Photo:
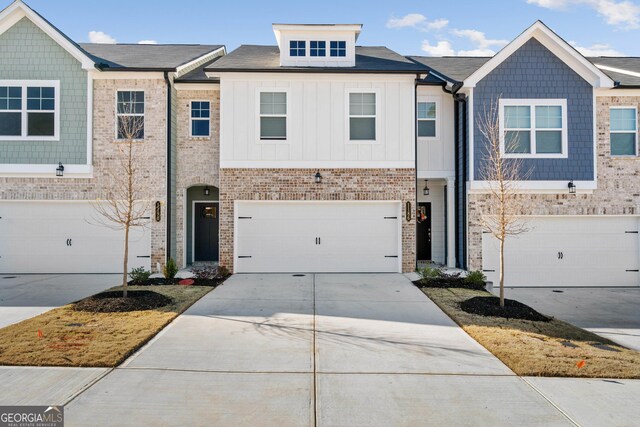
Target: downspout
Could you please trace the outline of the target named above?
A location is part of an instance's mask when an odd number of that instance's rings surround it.
[[[418,103],[417,98],[418,94],[417,90],[420,82],[420,74],[416,74],[416,79],[414,83],[414,122],[413,120],[414,128],[414,151],[415,193],[415,200],[413,208],[413,212],[411,212],[411,218],[413,219],[414,233],[416,237],[414,244],[415,262],[415,268],[418,269],[417,250],[417,222],[414,216],[417,215],[418,209],[418,160],[418,136],[417,125]]]
[[[171,256],[171,219],[172,221],[171,211],[172,207],[171,202],[172,191],[171,184],[171,176],[172,172],[171,167],[172,158],[171,139],[172,131],[171,120],[172,116],[171,105],[172,100],[171,93],[171,83],[168,72],[164,71],[164,76],[167,89],[167,123],[166,127],[167,135],[167,153],[166,157],[167,161],[166,187],[167,185],[166,202],[166,213],[165,217],[166,225],[166,241],[165,245],[166,249],[165,258],[167,262]]]

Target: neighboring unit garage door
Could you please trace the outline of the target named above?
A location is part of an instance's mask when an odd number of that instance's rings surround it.
[[[99,225],[94,208],[89,202],[1,202],[0,207],[0,273],[121,273],[124,247],[124,232]],[[150,230],[138,228],[132,230],[130,237],[129,258],[129,269],[142,266],[150,269]]]
[[[237,202],[235,207],[236,239],[235,272],[401,272],[401,246],[400,242],[401,206],[400,202]]]
[[[534,217],[528,221],[527,225],[530,231],[522,235],[509,237],[506,242],[505,251],[505,286],[640,286],[640,276],[638,271],[640,267],[639,240],[639,219],[635,217],[605,217],[601,216],[579,217]],[[482,241],[483,269],[489,280],[498,286],[499,257],[498,242],[491,234],[484,233]]]

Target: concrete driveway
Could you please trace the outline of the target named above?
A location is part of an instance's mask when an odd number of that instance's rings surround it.
[[[543,288],[505,288],[507,298],[515,299],[529,305],[539,311],[593,332],[627,347],[640,351],[640,287],[636,288],[559,288],[555,289]]]
[[[0,328],[40,314],[51,309],[86,297],[111,287],[117,284],[120,276],[107,274],[79,274],[75,275],[0,275]]]

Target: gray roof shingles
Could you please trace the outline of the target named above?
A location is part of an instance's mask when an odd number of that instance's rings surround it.
[[[220,45],[175,44],[177,45],[159,44],[103,44],[81,43],[80,47],[90,55],[103,70],[165,70],[169,71],[174,70],[178,67],[209,53],[224,47]]]

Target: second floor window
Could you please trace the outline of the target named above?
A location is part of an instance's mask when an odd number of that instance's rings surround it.
[[[11,81],[4,84],[0,83],[0,139],[7,140],[49,140],[58,138],[59,118],[58,98],[59,82],[31,81]]]
[[[376,140],[376,93],[349,93],[349,139],[352,141],[370,141],[372,142]]]
[[[331,41],[330,44],[330,56],[333,57],[345,57],[346,55],[346,42],[344,41]]]
[[[293,57],[302,57],[306,56],[306,41],[290,41],[290,56]]]
[[[210,137],[210,101],[192,101],[191,104],[191,137]]]
[[[311,41],[310,44],[310,56],[313,57],[322,57],[326,56],[326,42],[324,41]]]
[[[637,127],[637,107],[612,107],[610,110],[610,148],[612,156],[637,156],[637,140],[638,136]]]
[[[418,124],[418,137],[428,137],[432,138],[436,137],[436,114],[437,114],[435,102],[418,102],[418,110],[417,114]]]
[[[144,114],[145,104],[143,91],[117,91],[117,107],[116,111],[117,125],[117,140],[140,140],[144,139]]]
[[[287,136],[287,92],[260,92],[260,140],[286,140]]]

